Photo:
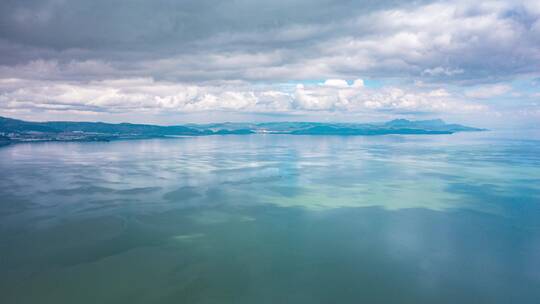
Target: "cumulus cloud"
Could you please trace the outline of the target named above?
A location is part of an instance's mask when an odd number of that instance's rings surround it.
[[[347,81],[340,79],[329,79],[324,82],[325,87],[326,86],[340,88],[345,88],[349,86],[347,82]]]
[[[21,110],[71,110],[93,112],[123,113],[127,112],[140,113],[212,111],[216,110],[248,112],[281,113],[315,111],[340,112],[393,111],[397,113],[409,111],[433,113],[456,112],[460,113],[483,108],[481,104],[463,103],[443,89],[423,91],[396,87],[387,87],[380,89],[369,89],[363,86],[363,80],[357,79],[349,85],[345,80],[331,79],[319,84],[299,84],[292,88],[286,86],[278,90],[270,86],[254,86],[247,83],[234,83],[217,85],[199,85],[158,81],[148,78],[135,78],[97,81],[60,83],[48,81],[30,81],[18,79],[0,79],[0,89],[4,92],[0,97],[0,109]]]

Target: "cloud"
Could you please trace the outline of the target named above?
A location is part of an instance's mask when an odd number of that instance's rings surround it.
[[[142,113],[176,112],[181,113],[222,110],[227,111],[277,113],[325,111],[330,112],[345,112],[394,111],[398,113],[404,111],[427,112],[464,112],[485,107],[479,104],[468,104],[460,101],[443,89],[422,91],[412,88],[386,87],[379,89],[364,88],[362,79],[356,79],[350,86],[346,80],[331,79],[319,84],[305,85],[300,83],[294,87],[254,86],[248,83],[227,83],[208,85],[199,85],[154,80],[149,78],[134,78],[84,82],[31,81],[19,79],[0,79],[0,89],[4,92],[0,97],[0,108],[14,110],[75,110],[79,111],[119,113],[123,112]]]
[[[387,113],[465,113],[487,108],[484,100],[510,92],[509,83],[516,79],[535,79],[540,77],[540,7],[537,1],[528,0],[454,1],[378,1],[318,0],[232,1],[205,0],[191,1],[158,0],[151,3],[139,0],[124,4],[101,0],[91,2],[80,0],[0,1],[0,108],[4,111],[79,111],[87,113],[136,113],[221,111],[288,114],[298,113],[345,112],[370,114]],[[514,95],[516,107],[530,105],[529,94]],[[489,108],[504,113],[509,107],[494,102]],[[375,88],[361,79],[376,80],[381,84]]]
[[[438,66],[439,67],[425,69],[422,73],[424,75],[438,76],[440,75],[451,76],[464,73],[464,69],[452,69],[447,67],[445,68]]]
[[[134,1],[127,7],[111,4],[107,1],[50,1],[3,2],[0,6],[0,49],[3,55],[0,61],[5,67],[23,66],[32,62],[55,62],[60,66],[93,63],[108,66],[102,73],[114,77],[149,77],[174,81],[207,81],[239,79],[249,81],[278,81],[312,79],[375,77],[412,77],[426,81],[481,82],[499,82],[505,78],[534,73],[540,70],[540,41],[538,37],[540,14],[534,1],[484,1],[480,3],[465,1],[417,2],[408,5],[398,1],[287,1],[177,1],[161,0],[150,5],[144,1]],[[96,70],[78,74],[96,78],[103,77]],[[66,79],[75,75],[68,70],[63,74]],[[35,21],[28,21],[29,16],[34,16]]]
[[[504,84],[498,84],[494,85],[488,85],[479,87],[466,91],[465,94],[468,97],[474,98],[485,99],[500,96],[505,94],[511,91],[512,90],[511,86]]]
[[[340,79],[329,79],[324,82],[325,87],[326,86],[340,88],[345,88],[349,86],[347,82],[347,81]]]

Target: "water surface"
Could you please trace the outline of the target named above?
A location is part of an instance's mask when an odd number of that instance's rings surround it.
[[[540,141],[533,138],[520,139],[491,132],[437,136],[391,136],[363,137],[262,135],[194,137],[102,143],[55,143],[21,144],[0,148],[0,303],[537,303],[540,298]]]

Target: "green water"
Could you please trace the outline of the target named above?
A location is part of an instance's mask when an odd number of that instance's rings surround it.
[[[339,137],[270,135],[222,136],[96,143],[55,143],[21,144],[0,148],[0,303],[390,303],[540,303],[540,141],[534,137],[521,139],[489,132],[436,136]]]

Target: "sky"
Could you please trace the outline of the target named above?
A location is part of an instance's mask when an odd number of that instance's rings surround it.
[[[170,0],[1,0],[0,5],[0,115],[29,120],[66,120],[153,123],[166,125],[190,122],[257,121],[307,121],[361,122],[380,121],[397,118],[416,119],[442,118],[449,121],[484,127],[517,128],[540,127],[540,0],[472,1],[313,0],[231,1],[207,0],[174,1]]]

